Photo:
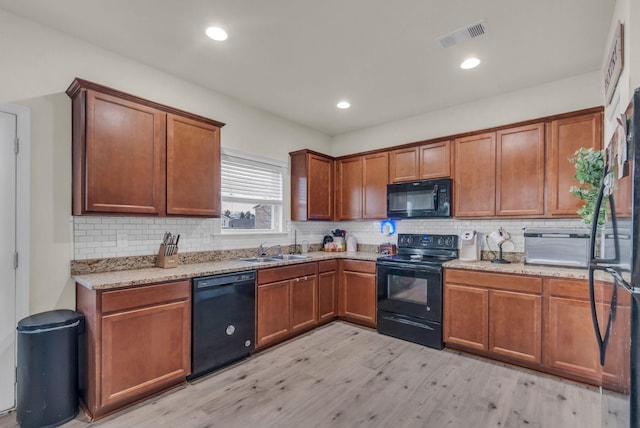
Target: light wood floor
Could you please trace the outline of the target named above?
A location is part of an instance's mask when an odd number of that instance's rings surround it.
[[[439,351],[381,335],[374,331],[339,322],[335,322],[208,377],[92,424],[80,416],[64,427],[181,427],[395,427],[496,427],[587,428],[600,426],[600,405],[597,389],[450,351]],[[0,418],[0,428],[16,427],[15,412]]]

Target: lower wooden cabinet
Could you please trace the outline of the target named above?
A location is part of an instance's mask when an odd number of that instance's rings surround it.
[[[489,329],[488,315],[489,301],[489,290],[480,288],[447,283],[444,296],[444,341],[448,344],[455,344],[469,348],[485,351],[489,349],[488,335]]]
[[[619,350],[625,348],[620,341],[629,341],[630,331],[626,330],[630,325],[630,304],[627,293],[619,293],[616,311],[616,328],[612,332],[604,367],[600,366],[599,351],[592,324],[588,284],[586,280],[561,279],[551,278],[545,280],[549,295],[546,318],[547,324],[544,345],[544,365],[577,379],[603,385],[608,388],[623,391],[628,388],[628,353],[620,353]],[[611,285],[596,282],[596,308],[601,325],[606,325],[609,314],[609,308]]]
[[[318,321],[321,323],[328,322],[336,318],[338,315],[337,303],[338,299],[338,273],[337,275],[338,265],[337,260],[318,261]]]
[[[317,263],[313,262],[273,268],[262,269],[258,271],[257,299],[256,340],[257,348],[273,344],[291,337],[297,333],[314,327],[318,321],[318,290]]]
[[[290,285],[289,280],[258,285],[256,298],[257,304],[257,314],[256,345],[261,346],[265,344],[277,341],[284,338],[289,334],[290,328],[290,304],[289,293]]]
[[[257,296],[256,343],[257,348],[263,348],[293,337],[298,334],[312,329],[319,324],[339,318],[370,327],[376,327],[377,302],[376,283],[376,264],[372,261],[331,259],[280,267],[261,269],[258,272]]]
[[[339,316],[350,321],[373,327],[376,327],[377,305],[376,278],[376,266],[375,262],[355,260],[341,260],[340,279]]]
[[[599,352],[592,324],[588,282],[584,280],[542,277],[510,274],[499,274],[446,268],[444,292],[444,340],[446,345],[493,358],[523,365],[572,379],[603,386],[616,391],[628,391],[629,354],[619,351],[625,347],[621,341],[629,341],[630,305],[627,293],[618,293],[615,328],[611,333],[610,344],[604,367],[600,366]],[[609,315],[612,288],[611,284],[596,282],[596,306],[601,325],[605,326]]]
[[[541,363],[542,311],[542,296],[519,292],[491,290],[489,297],[489,351],[495,354],[499,354],[513,359],[535,363]]]
[[[485,353],[510,360],[537,364],[541,362],[542,317],[542,280],[518,275],[509,275],[479,272],[475,271],[447,270],[445,276],[445,292],[444,339],[445,343]]]
[[[160,391],[185,381],[186,376],[190,374],[191,281],[187,280],[133,288],[102,291],[90,290],[81,285],[76,285],[77,309],[86,316],[87,366],[81,368],[80,391],[81,398],[92,418],[97,419]]]

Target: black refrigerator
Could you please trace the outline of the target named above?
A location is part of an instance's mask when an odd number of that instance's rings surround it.
[[[601,369],[601,411],[603,427],[625,427],[640,428],[640,87],[634,91],[632,100],[624,114],[617,118],[617,128],[606,150],[605,176],[598,195],[595,212],[604,212],[601,222],[595,220],[600,216],[595,216],[592,226],[589,271],[590,301],[595,339],[598,345]]]

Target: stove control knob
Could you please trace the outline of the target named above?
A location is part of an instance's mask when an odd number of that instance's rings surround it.
[[[445,242],[444,239],[445,238],[440,237],[437,242],[438,244],[438,246],[443,246]]]
[[[453,243],[452,241],[453,241],[451,237],[449,237],[445,239],[445,245],[448,247],[452,247]]]
[[[413,242],[413,238],[412,236],[408,236],[407,238],[406,236],[406,244],[411,245]]]

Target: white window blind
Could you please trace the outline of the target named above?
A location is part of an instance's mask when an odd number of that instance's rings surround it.
[[[222,204],[221,231],[227,233],[281,232],[283,228],[283,180],[286,173],[286,167],[278,162],[265,160],[256,157],[235,152],[225,151],[221,157],[221,200]]]
[[[230,198],[238,200],[269,201],[282,202],[283,196],[283,175],[282,168],[275,165],[270,165],[232,156],[223,155],[221,167],[221,196],[224,198]]]

